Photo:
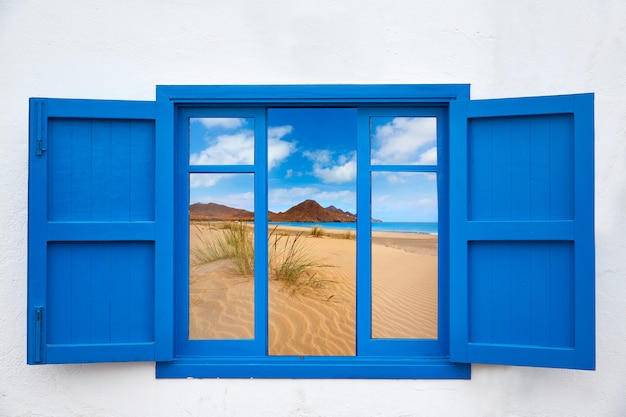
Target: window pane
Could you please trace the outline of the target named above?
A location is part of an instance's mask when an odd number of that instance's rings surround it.
[[[356,355],[355,297],[356,279],[356,235],[355,231],[356,209],[356,109],[269,109],[268,114],[268,155],[269,255],[268,273],[269,283],[269,327],[268,342],[270,355],[320,356],[339,356]]]
[[[226,339],[252,339],[254,335],[254,241],[253,213],[254,201],[254,174],[216,174],[204,173],[202,174],[190,174],[189,241],[189,338],[221,340]]]
[[[437,165],[437,137],[436,118],[432,117],[372,117],[370,121],[371,129],[371,164],[376,165]]]
[[[189,125],[189,165],[250,165],[254,163],[254,118],[223,118],[209,117],[207,118],[190,118]]]
[[[437,183],[435,173],[374,172],[372,176],[372,213],[373,219],[371,232],[372,266],[372,338],[427,339],[437,339],[438,280]]]

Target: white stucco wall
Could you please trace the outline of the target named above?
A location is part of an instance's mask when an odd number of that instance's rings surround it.
[[[487,0],[391,0],[265,0],[179,0],[71,1],[0,0],[0,377],[0,416],[428,416],[626,416],[626,71],[626,2],[622,0],[539,0],[517,1]],[[480,98],[596,92],[597,372],[474,365],[471,381],[322,380],[155,380],[153,364],[124,364],[27,366],[25,355],[28,97],[34,96],[131,99],[155,99],[155,84],[247,84],[254,83],[472,83],[472,98]]]

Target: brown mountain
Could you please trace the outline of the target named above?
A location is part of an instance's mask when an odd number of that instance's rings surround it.
[[[214,220],[237,221],[252,221],[255,215],[251,212],[246,210],[238,209],[214,203],[210,203],[206,204],[202,203],[195,203],[189,206],[189,216],[191,220]]]
[[[320,204],[313,200],[306,200],[301,203],[292,207],[288,210],[280,213],[268,212],[268,220],[274,222],[356,222],[356,215],[331,206],[324,208]],[[196,203],[189,206],[189,215],[191,220],[253,221],[254,213],[246,210],[238,209],[214,203]]]
[[[354,220],[352,221],[356,221],[356,214],[354,214],[350,212],[344,211],[332,205],[325,208],[327,210],[339,213],[343,215],[346,215],[353,218]]]
[[[328,208],[324,208],[313,200],[306,200],[284,212],[269,214],[269,221],[280,222],[356,222],[356,216],[350,213],[345,212],[332,206]]]

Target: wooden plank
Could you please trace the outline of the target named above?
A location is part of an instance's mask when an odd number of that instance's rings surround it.
[[[555,115],[550,118],[549,132],[550,140],[550,169],[549,182],[551,194],[550,199],[550,219],[574,219],[574,154],[573,119],[572,115]]]
[[[530,161],[531,157],[530,150],[530,121],[528,117],[517,117],[515,120],[515,125],[511,130],[512,135],[510,146],[510,154],[511,156],[509,169],[511,177],[511,220],[530,220],[531,189],[530,182],[531,182]]]
[[[127,244],[132,261],[129,266],[130,268],[128,276],[129,280],[129,291],[131,298],[129,305],[129,315],[128,319],[129,327],[130,343],[154,341],[154,284],[155,280],[154,273],[154,248],[153,244],[146,242],[133,242]]]
[[[91,318],[91,337],[90,342],[95,343],[111,343],[111,263],[110,244],[99,242],[89,244],[92,248],[92,261],[90,274],[91,278],[90,294],[91,304],[91,309],[89,314]]]
[[[92,194],[91,205],[92,220],[106,221],[111,219],[111,199],[110,201],[111,190],[111,125],[109,121],[92,121],[92,144],[91,148],[92,168],[92,176],[91,185],[93,190]]]
[[[550,183],[549,178],[550,170],[549,166],[550,162],[550,153],[549,120],[547,117],[532,117],[531,122],[530,147],[531,161],[530,171],[531,179],[531,220],[546,220],[550,219]]]
[[[154,123],[150,121],[132,121],[129,126],[128,137],[129,142],[130,172],[130,186],[129,207],[130,219],[135,220],[154,220],[155,207],[155,140]]]
[[[134,295],[131,292],[131,274],[132,256],[127,243],[111,244],[111,323],[112,327],[111,332],[111,342],[116,343],[127,343],[131,341],[130,327],[131,313],[131,307]]]
[[[111,220],[118,221],[127,221],[132,220],[130,213],[131,177],[131,163],[129,129],[130,122],[126,121],[118,121],[111,126],[111,146],[112,150],[111,159]]]

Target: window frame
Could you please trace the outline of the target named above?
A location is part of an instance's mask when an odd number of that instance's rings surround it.
[[[258,108],[287,107],[357,107],[357,123],[363,124],[368,115],[391,115],[396,110],[403,115],[421,113],[435,116],[437,120],[438,140],[441,151],[437,166],[399,166],[359,164],[360,169],[369,171],[357,175],[357,197],[367,186],[369,195],[369,181],[363,181],[371,172],[386,171],[438,172],[439,213],[448,213],[447,201],[446,146],[440,146],[449,133],[448,107],[451,100],[469,100],[469,85],[391,85],[357,86],[344,85],[312,86],[157,86],[157,100],[163,110],[163,116],[173,123],[166,129],[158,129],[156,141],[174,141],[177,183],[190,172],[203,171],[203,167],[189,167],[186,162],[188,155],[180,141],[187,140],[183,119],[190,116],[199,117],[205,108],[209,114],[235,115],[253,112]],[[175,276],[176,308],[174,323],[174,361],[157,362],[157,377],[275,377],[326,378],[470,378],[469,364],[456,363],[449,361],[449,315],[447,302],[439,303],[438,320],[438,338],[433,340],[377,340],[361,333],[372,329],[357,318],[357,345],[363,340],[370,339],[359,350],[359,356],[343,357],[287,357],[262,355],[242,356],[227,354],[228,349],[254,345],[254,341],[191,341],[179,346],[179,340],[186,334],[187,329],[181,319],[186,305],[182,298],[188,295],[187,280]],[[439,299],[447,301],[449,286],[447,270],[447,221],[440,221],[444,228],[440,233],[440,258]],[[186,213],[180,213],[183,207],[175,208],[176,240],[177,259],[182,262],[187,260],[186,225]],[[254,165],[216,168],[225,172],[258,172],[258,160]],[[357,235],[369,240],[369,222],[358,223]],[[368,287],[357,286],[357,301],[362,302],[369,300]],[[267,212],[266,198],[257,198],[256,211]],[[254,308],[262,320],[267,320],[266,303]],[[360,158],[366,157],[369,162],[369,140],[367,146],[357,146]],[[369,205],[369,197],[357,198],[358,211]],[[188,203],[180,188],[175,195],[175,201]],[[266,291],[262,290],[255,298],[266,297]],[[254,180],[256,185],[265,181],[262,177]],[[255,326],[255,332],[264,331],[264,327]],[[412,355],[416,348],[425,353]],[[217,346],[213,355],[210,346]],[[175,267],[177,272],[187,268]],[[198,348],[187,349],[190,344]]]
[[[156,377],[371,378],[469,378],[471,362],[594,370],[595,366],[594,139],[594,93],[469,101],[469,84],[454,85],[165,86],[157,86],[156,102],[43,98],[30,98],[29,135],[29,185],[27,357],[28,364],[156,361]],[[445,109],[449,152],[447,209],[449,218],[449,262],[438,262],[449,270],[449,310],[445,319],[450,328],[450,343],[445,356],[412,356],[412,351],[391,356],[345,357],[232,357],[199,355],[176,356],[175,281],[174,255],[181,237],[176,235],[175,161],[177,114],[180,108],[204,106],[253,108],[261,105],[284,107],[301,106],[435,107]],[[120,220],[85,216],[58,221],[49,209],[59,203],[96,205],[90,175],[76,175],[76,183],[58,179],[55,164],[61,163],[82,174],[84,158],[94,158],[97,175],[115,171],[105,138],[122,139],[121,160],[131,154],[138,157],[138,167],[155,178],[144,183],[144,191],[154,188],[154,218]],[[500,173],[512,178],[512,169],[533,173],[520,182],[518,174],[503,194],[508,196],[515,185],[525,185],[529,179],[546,178],[539,187],[566,179],[565,192],[555,196],[567,205],[569,212],[556,218],[508,218],[506,209],[473,219],[469,204],[499,193],[473,183],[472,175],[504,185]],[[118,292],[115,286],[104,287],[97,280],[117,262],[102,246],[133,246],[133,242],[148,243],[154,259],[145,270],[154,279],[144,283],[138,296],[110,303],[106,301]],[[536,244],[540,268],[521,276],[519,283],[539,279],[541,290],[530,298],[508,291],[508,304],[485,283],[496,275],[477,272],[476,265],[508,273],[497,273],[511,289],[519,274],[510,267],[535,261],[528,254],[528,242]],[[131,304],[147,312],[150,318],[122,338],[111,338],[110,325],[99,326],[112,313],[125,315],[125,323],[133,323]],[[512,147],[492,134],[505,128],[516,144],[529,148],[533,142],[542,144],[535,154],[541,162],[551,155],[557,159],[539,168],[520,153],[514,160],[503,158]],[[110,133],[108,126],[121,122],[145,126],[137,131],[154,146],[129,152],[131,142]],[[81,266],[67,273],[60,267],[75,246],[80,249],[76,259]],[[82,129],[79,137],[56,129],[76,122],[92,124],[92,129]],[[498,144],[477,163],[471,149],[483,143]],[[524,249],[502,258],[497,253],[498,242]],[[528,318],[547,318],[538,338],[527,331],[534,326]],[[505,319],[513,302],[525,306],[515,320]],[[524,119],[543,127],[531,134],[517,122]],[[124,174],[109,183],[123,188],[133,175]],[[49,191],[60,184],[77,190],[62,194]],[[486,318],[484,306],[495,305],[496,320]],[[549,329],[566,329],[554,343]],[[544,261],[551,256],[554,241],[558,265]],[[554,277],[558,281],[553,292],[543,284]],[[75,144],[77,152],[61,152],[58,148]],[[476,248],[492,248],[496,251],[482,256]],[[527,329],[510,339],[509,334],[519,326]],[[64,295],[69,289],[77,292],[70,303]],[[75,325],[72,334],[54,332]],[[551,198],[539,197],[539,204],[550,204]],[[486,329],[496,337],[486,338]],[[509,200],[498,199],[499,207]],[[554,118],[555,126],[544,123]],[[527,192],[524,205],[531,203]],[[126,210],[123,203],[114,210]],[[556,319],[550,316],[556,307]]]

